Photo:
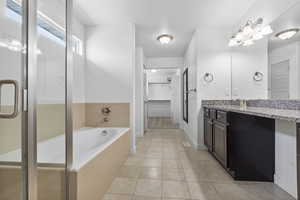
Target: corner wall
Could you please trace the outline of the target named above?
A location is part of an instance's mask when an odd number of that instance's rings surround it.
[[[136,88],[134,88],[135,76],[135,25],[131,23],[121,23],[123,24],[105,25],[91,26],[86,28],[86,75],[85,73],[86,80],[85,89],[86,103],[110,104],[114,105],[121,103],[129,105],[130,114],[129,114],[128,119],[130,125],[132,136],[132,151],[135,151],[135,107],[136,97],[135,99]],[[116,106],[112,106],[112,113],[116,113],[120,110],[115,110]],[[96,111],[101,114],[101,110]]]

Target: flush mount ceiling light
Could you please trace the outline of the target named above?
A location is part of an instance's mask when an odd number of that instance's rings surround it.
[[[157,39],[162,45],[168,44],[175,38],[171,35],[167,34],[165,34],[158,36]]]
[[[285,40],[290,39],[296,35],[300,30],[299,28],[295,28],[291,29],[285,30],[281,32],[276,34],[276,37],[282,39],[280,40]]]
[[[231,47],[240,46],[249,46],[254,44],[254,40],[255,41],[262,39],[265,35],[266,36],[270,34],[274,32],[273,31],[270,25],[264,25],[263,22],[263,18],[259,18],[259,19],[252,21],[253,20],[248,20],[248,21],[245,25],[241,27],[237,33],[232,36],[230,40],[228,45]]]

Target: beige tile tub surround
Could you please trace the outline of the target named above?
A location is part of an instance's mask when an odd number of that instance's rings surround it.
[[[37,137],[38,141],[43,141],[62,134],[65,132],[65,105],[61,104],[39,104],[37,107]],[[6,153],[21,148],[21,118],[20,114],[14,119],[0,119],[0,154]]]
[[[73,191],[77,191],[74,195],[74,200],[97,200],[101,199],[109,188],[113,181],[114,177],[116,177],[121,167],[124,163],[128,157],[130,150],[130,131],[129,131],[123,135],[116,141],[108,147],[96,157],[84,166],[77,172],[72,172],[73,185]]]
[[[81,128],[86,127],[86,104],[84,103],[74,103],[72,107],[73,111],[73,129],[75,130],[79,130]]]
[[[61,168],[38,168],[38,200],[64,200],[65,169]],[[21,191],[22,175],[20,167],[6,166],[0,166],[0,200],[20,200],[22,195]]]
[[[114,178],[117,174],[120,168],[124,163],[128,157],[130,149],[130,130],[117,140],[84,166],[78,171],[71,172],[72,200],[97,200],[101,199],[109,188]],[[38,168],[38,200],[64,200],[65,171],[64,168]],[[0,200],[19,200],[21,193],[21,171],[20,167],[8,166],[0,166]]]
[[[73,107],[73,125],[74,131],[84,127],[129,127],[130,123],[130,103],[74,103],[72,109]],[[38,142],[43,141],[61,135],[65,133],[65,104],[39,104],[37,108],[37,114]],[[3,154],[21,148],[21,117],[20,115],[16,118],[11,120],[5,119],[0,119],[0,154]],[[100,110],[106,106],[110,106],[112,111],[108,117],[110,122],[103,122],[104,117]],[[11,110],[11,106],[4,107],[2,106],[3,111]]]
[[[130,125],[130,104],[128,103],[86,103],[86,115],[85,113],[86,119],[86,126],[91,127],[129,127]],[[110,122],[104,122],[104,118],[105,116],[101,113],[101,109],[107,106],[111,108],[111,112],[108,117],[109,121]]]

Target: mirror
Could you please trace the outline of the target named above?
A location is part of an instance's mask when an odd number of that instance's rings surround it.
[[[279,99],[283,100],[294,99],[300,99],[300,15],[300,2],[286,12],[281,15],[270,24],[273,30],[273,33],[259,40],[255,41],[253,45],[232,47],[232,99]]]
[[[268,75],[269,79],[268,97],[271,99],[300,99],[300,36],[299,32],[300,24],[300,4],[297,5],[282,15],[276,20],[271,24],[274,30],[274,34],[270,37],[269,42],[268,55],[269,53],[269,66]]]
[[[183,96],[182,94],[183,98],[183,119],[187,124],[188,122],[188,68],[186,69],[185,70],[183,74]]]

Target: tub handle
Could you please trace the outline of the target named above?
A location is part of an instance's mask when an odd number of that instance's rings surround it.
[[[18,109],[19,101],[19,85],[17,81],[15,80],[0,80],[0,118],[8,119],[12,119],[17,117],[19,112],[19,107]],[[2,113],[1,110],[2,104],[1,100],[2,94],[2,87],[5,85],[13,85],[14,89],[14,97],[13,112],[11,113]]]

